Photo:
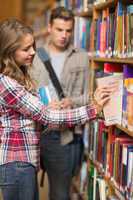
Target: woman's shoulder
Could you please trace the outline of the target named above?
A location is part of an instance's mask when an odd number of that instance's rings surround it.
[[[24,86],[22,86],[14,79],[6,75],[2,74],[0,74],[0,87],[2,88],[3,87],[8,88],[12,89],[10,88],[22,87]]]

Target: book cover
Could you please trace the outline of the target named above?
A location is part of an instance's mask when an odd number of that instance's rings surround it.
[[[123,85],[123,78],[122,74],[118,74],[120,75],[114,75],[101,78],[98,78],[96,81],[98,86],[105,86],[116,87],[113,90],[112,95],[111,93],[110,99],[104,106],[103,111],[105,119],[105,125],[107,126],[117,124],[121,124],[122,116],[122,103]]]
[[[131,151],[129,152],[128,161],[128,167],[127,172],[128,170],[127,183],[127,187],[130,189],[132,182],[132,177],[133,163],[133,151]]]
[[[114,153],[113,148],[113,144],[115,140],[115,136],[116,137],[114,133],[114,127],[111,127],[109,130],[108,135],[107,150],[107,155],[106,170],[106,174],[111,177],[113,174],[113,163],[114,157],[112,156],[114,155],[113,151]]]
[[[118,184],[119,185],[120,185],[121,175],[122,177],[121,172],[122,174],[121,168],[122,170],[122,158],[123,146],[121,145],[126,144],[133,144],[133,140],[129,137],[124,136],[122,137],[121,135],[119,138],[118,136],[115,140],[114,144],[114,148],[115,148],[117,152],[115,152],[114,162],[114,166],[113,167],[115,168],[114,172],[114,176],[116,181]]]
[[[125,192],[126,186],[127,188],[127,183],[128,169],[128,160],[129,152],[133,152],[133,145],[131,144],[126,143],[128,144],[123,144],[122,159],[122,166],[121,173],[122,171],[121,178],[121,185],[123,188]]]
[[[45,105],[49,105],[48,104],[51,100],[50,94],[49,91],[48,86],[43,87],[39,88],[39,93],[40,99]]]
[[[105,130],[105,125],[103,120],[99,119],[98,122],[98,128],[97,143],[97,161],[100,163],[102,163],[102,154],[103,146],[102,142],[103,136],[102,135],[104,134]]]
[[[123,72],[123,66],[121,64],[113,63],[106,63],[105,61],[104,66],[104,72],[107,73],[121,72]]]
[[[88,171],[88,199],[93,199],[94,187],[93,189],[94,175],[94,165],[91,163],[90,163]]]

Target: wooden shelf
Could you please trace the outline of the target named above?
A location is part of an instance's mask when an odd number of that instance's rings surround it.
[[[133,132],[128,130],[128,129],[121,126],[117,124],[116,127],[128,134],[129,136],[133,137]]]
[[[94,57],[89,59],[93,60],[91,61],[97,62],[101,62],[102,63],[107,62],[116,63],[131,64],[133,65],[133,58],[104,58]]]
[[[107,2],[99,3],[100,4],[95,4],[94,7],[95,10],[99,10],[104,9],[108,7],[115,7],[117,3],[117,0],[108,0]]]
[[[133,0],[122,0],[122,3],[125,4],[133,4]]]
[[[23,0],[4,0],[4,2],[1,0],[0,1],[0,21],[3,20],[8,19],[6,18],[11,18],[11,17],[20,19],[21,21],[23,18],[23,14],[24,16],[23,9]]]
[[[86,18],[91,17],[92,17],[93,11],[93,9],[91,8],[89,8],[88,11],[84,12],[76,12],[75,15],[77,16],[84,17],[88,17]]]

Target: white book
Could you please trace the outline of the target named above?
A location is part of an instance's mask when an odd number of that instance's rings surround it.
[[[113,75],[105,77],[99,78],[97,78],[97,85],[100,86],[113,86],[115,82],[115,88],[110,97],[110,99],[104,106],[103,111],[105,119],[105,122],[106,126],[117,124],[121,124],[122,118],[122,104],[123,86],[123,78],[122,74]]]

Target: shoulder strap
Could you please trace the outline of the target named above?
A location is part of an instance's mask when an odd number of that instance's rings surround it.
[[[44,48],[38,48],[37,51],[39,57],[42,61],[48,72],[54,87],[55,87],[56,91],[58,95],[59,99],[61,99],[65,97],[63,90],[60,83],[54,70],[50,61],[50,59],[47,53]]]

